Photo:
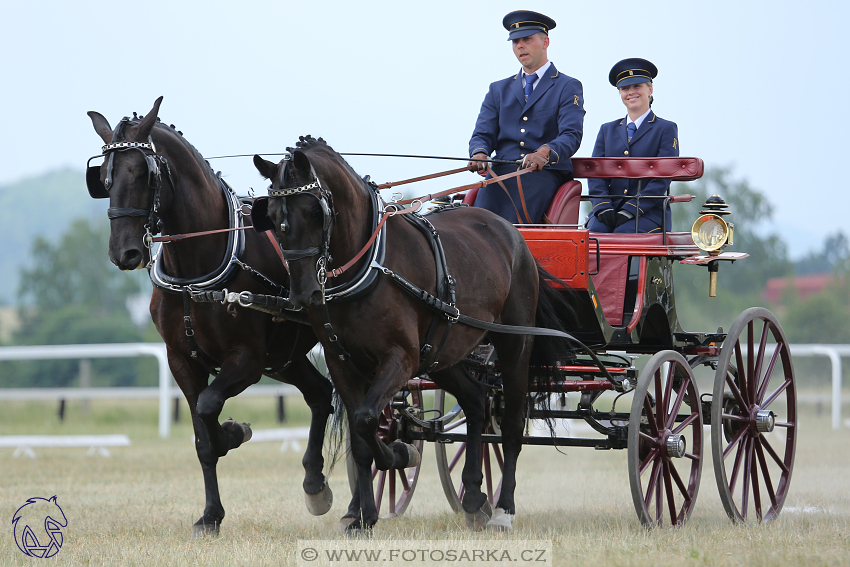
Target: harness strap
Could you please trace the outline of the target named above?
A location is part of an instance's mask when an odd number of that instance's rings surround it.
[[[190,304],[191,306],[190,293],[184,289],[182,293],[184,308],[184,323],[185,335],[187,338],[189,348],[188,350],[191,357],[199,362],[210,375],[217,376],[218,372],[215,361],[200,349],[194,336],[194,331],[192,327]]]
[[[506,194],[514,209],[517,219],[518,224],[523,224],[520,214],[517,208],[509,191],[500,178],[499,179],[488,165],[487,170],[490,175],[491,175],[491,179],[497,179],[498,184]],[[518,183],[520,178],[517,178]],[[524,200],[523,202],[523,208],[524,206]]]
[[[125,217],[145,217],[149,216],[149,211],[147,210],[132,208],[116,208],[110,207],[107,211],[107,215],[109,219],[113,219]]]
[[[549,328],[506,325],[479,320],[460,313],[457,307],[444,302],[418,287],[391,270],[383,266],[372,264],[379,269],[403,290],[422,302],[425,306],[442,314],[451,322],[458,322],[468,326],[496,333],[558,337],[566,339],[578,345],[585,351],[598,366],[609,382],[619,391],[625,391],[622,377],[615,377],[610,374],[603,363],[590,348],[568,333]]]
[[[531,169],[521,169],[514,172],[484,180],[474,183],[423,196],[412,199],[408,199],[396,202],[400,205],[406,205],[417,201],[422,202],[437,199],[441,197],[475,188],[482,188],[492,183],[501,181],[501,180],[519,176],[535,171]]]
[[[456,169],[440,172],[418,177],[400,181],[383,183],[377,186],[378,189],[387,189],[398,185],[402,185],[422,181],[454,174],[466,171],[470,171],[468,167],[463,167]]]

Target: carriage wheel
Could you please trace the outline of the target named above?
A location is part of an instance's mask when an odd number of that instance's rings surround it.
[[[741,313],[732,326],[721,349],[714,385],[711,414],[712,453],[717,484],[725,510],[733,521],[743,522],[754,516],[759,521],[769,521],[779,514],[787,495],[794,462],[797,430],[796,384],[787,339],[775,316],[765,308],[751,308]]]
[[[384,519],[403,515],[409,504],[414,492],[421,467],[421,461],[419,466],[384,471],[378,470],[373,462],[372,469],[372,478],[374,486],[375,502],[380,518]],[[398,411],[393,409],[389,403],[380,414],[378,429],[378,436],[384,443],[388,445],[399,438],[399,429],[401,425],[401,418]],[[357,475],[356,466],[349,450],[346,461],[349,485],[353,495],[356,488]],[[422,409],[422,392],[414,391],[405,393],[410,398],[409,402],[412,406]],[[415,440],[412,444],[422,456],[424,440]]]
[[[465,460],[466,441],[451,443],[435,443],[438,472],[445,495],[454,512],[458,513],[462,511],[461,501],[465,491],[461,479],[461,475]],[[495,507],[500,495],[504,464],[500,445],[496,443],[482,443],[481,462],[484,479],[484,489],[491,507]],[[449,410],[455,417],[443,425],[443,431],[456,433],[465,432],[466,420],[464,413],[458,404]],[[498,420],[493,414],[499,401],[488,393],[487,402],[490,410],[488,419],[485,420],[484,434],[498,434]],[[434,404],[439,416],[446,415],[446,393],[442,390],[436,390]]]
[[[703,442],[703,423],[698,391],[691,368],[685,358],[676,351],[660,351],[650,358],[640,376],[633,398],[628,429],[628,464],[632,497],[639,518],[644,525],[658,527],[665,525],[679,526],[685,523],[693,511],[698,491],[701,473]]]

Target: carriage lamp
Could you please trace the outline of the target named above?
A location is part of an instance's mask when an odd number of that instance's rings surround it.
[[[711,256],[719,256],[722,248],[733,244],[733,235],[734,225],[725,221],[723,217],[731,213],[725,201],[718,195],[714,194],[704,204],[699,217],[695,222],[691,232],[693,240],[697,247],[706,252]],[[709,261],[708,268],[710,276],[709,297],[716,297],[717,272],[719,268],[719,261]]]

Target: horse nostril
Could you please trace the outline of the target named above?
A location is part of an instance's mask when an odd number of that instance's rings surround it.
[[[140,268],[143,262],[143,256],[140,250],[128,250],[122,256],[119,268],[123,270],[134,270]]]

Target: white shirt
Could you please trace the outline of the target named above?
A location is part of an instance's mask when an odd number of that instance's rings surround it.
[[[551,61],[547,61],[547,62],[532,74],[537,74],[537,78],[532,86],[534,90],[537,86],[547,70],[551,65]],[[527,75],[523,69],[522,74],[522,85],[524,89],[526,83],[526,79]]]
[[[634,122],[636,127],[636,130],[640,128],[641,125],[644,120],[648,115],[651,110],[651,108],[648,110],[642,115],[635,120],[633,122],[627,113],[627,125],[630,123]]]

